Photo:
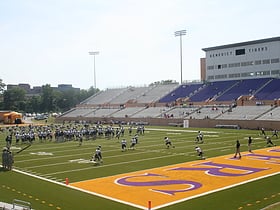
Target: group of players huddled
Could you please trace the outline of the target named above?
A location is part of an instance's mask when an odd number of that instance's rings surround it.
[[[104,126],[103,124],[98,124],[92,125],[86,124],[72,123],[74,124],[62,125],[39,125],[19,126],[15,126],[8,128],[6,128],[8,133],[6,141],[11,143],[15,139],[16,144],[21,143],[31,143],[36,140],[39,140],[40,142],[49,141],[55,140],[57,142],[72,141],[72,140],[81,142],[84,140],[95,140],[99,138],[103,138],[110,139],[116,138],[118,139],[124,136],[124,127],[120,124],[117,128],[112,125],[108,125]],[[140,125],[136,129],[136,133],[140,134],[144,133],[144,126]],[[131,136],[132,133],[132,126],[129,126],[128,131]],[[2,132],[4,131],[2,128]]]
[[[118,125],[116,128],[112,125],[104,125],[100,123],[93,125],[82,123],[69,123],[71,124],[53,125],[54,124],[46,125],[39,125],[17,126],[13,126],[0,129],[0,132],[7,133],[6,138],[6,145],[2,152],[2,164],[4,168],[10,169],[12,168],[12,164],[11,158],[7,158],[8,154],[12,157],[12,152],[10,149],[12,143],[16,145],[21,144],[31,144],[38,139],[39,142],[52,141],[58,142],[73,141],[78,141],[79,146],[83,145],[82,144],[83,140],[93,140],[105,138],[106,139],[119,139],[124,136],[125,129],[123,125]],[[134,128],[132,125],[128,127],[128,132],[130,136],[133,135],[131,130],[136,129],[136,134],[132,137],[131,142],[129,149],[134,149],[136,144],[138,143],[138,134],[144,135],[145,129],[143,125],[138,125]],[[95,153],[99,155],[92,155],[95,156],[91,159],[94,161],[94,159],[98,162],[102,162],[101,147],[102,146],[98,146]]]

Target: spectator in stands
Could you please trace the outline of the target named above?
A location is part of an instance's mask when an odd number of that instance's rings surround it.
[[[252,144],[252,137],[250,135],[248,138],[248,151],[251,152],[252,152],[251,146]]]
[[[236,144],[235,147],[236,149],[234,157],[235,158],[236,158],[238,154],[239,159],[241,159],[240,147],[241,145],[239,141],[240,140],[236,140]]]

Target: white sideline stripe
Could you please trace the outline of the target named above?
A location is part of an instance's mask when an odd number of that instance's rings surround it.
[[[19,173],[35,178],[45,181],[49,182],[63,186],[65,186],[65,184],[63,183],[48,179],[49,178],[44,178],[44,177],[33,174],[23,171],[16,169],[12,169],[12,171],[14,171],[18,173]]]

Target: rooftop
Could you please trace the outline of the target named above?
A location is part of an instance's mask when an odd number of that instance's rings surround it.
[[[201,49],[206,52],[209,51],[223,49],[228,48],[239,47],[249,45],[264,43],[278,41],[280,41],[280,37],[274,37],[270,38],[262,39],[250,41],[237,43],[225,45],[218,46],[206,48]]]

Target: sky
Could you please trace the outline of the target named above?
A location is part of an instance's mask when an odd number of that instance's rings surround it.
[[[88,90],[92,86],[104,90],[108,88],[119,88],[131,86],[146,86],[157,81],[168,80],[181,81],[180,52],[180,38],[174,35],[174,31],[186,30],[186,35],[182,37],[182,79],[185,81],[200,80],[200,58],[205,57],[205,52],[201,49],[209,47],[280,36],[280,0],[274,0],[117,0],[0,0],[0,79],[6,84],[29,83],[31,87],[49,84],[55,88],[59,84],[70,84],[74,87]],[[99,52],[98,56],[89,55],[89,52]],[[94,80],[94,71],[96,76]]]

